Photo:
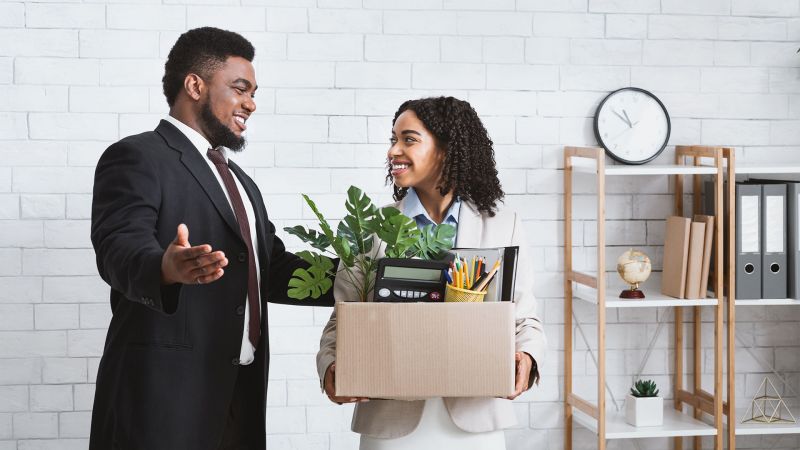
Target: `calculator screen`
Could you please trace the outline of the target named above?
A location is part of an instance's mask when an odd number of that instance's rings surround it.
[[[441,278],[441,269],[432,269],[409,267],[386,266],[384,269],[384,278],[430,281],[439,281]]]

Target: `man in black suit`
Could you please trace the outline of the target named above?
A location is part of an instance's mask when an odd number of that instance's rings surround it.
[[[265,449],[265,412],[269,357],[266,301],[318,306],[333,306],[330,294],[315,301],[288,300],[287,283],[296,268],[308,266],[299,257],[287,252],[271,223],[257,185],[227,156],[243,148],[247,118],[256,110],[254,95],[257,88],[253,66],[254,48],[237,33],[211,28],[198,28],[182,34],[168,55],[162,87],[171,111],[155,130],[126,138],[110,146],[100,158],[95,173],[91,235],[100,275],[111,287],[112,318],[98,372],[91,431],[90,450],[170,450]]]

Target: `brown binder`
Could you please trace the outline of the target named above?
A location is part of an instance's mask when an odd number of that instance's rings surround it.
[[[686,280],[686,285],[684,294],[684,298],[691,299],[701,298],[701,284],[705,236],[705,222],[692,222],[690,226],[690,230]]]
[[[688,256],[691,219],[678,216],[670,216],[666,220],[664,251],[661,287],[661,292],[666,295],[678,298],[684,298],[686,281],[686,272]]]
[[[710,271],[710,265],[713,253],[713,242],[715,222],[714,221],[714,216],[706,215],[695,215],[693,220],[696,222],[705,222],[705,238],[703,248],[703,260],[700,283],[700,298],[705,298],[708,288],[708,283]]]

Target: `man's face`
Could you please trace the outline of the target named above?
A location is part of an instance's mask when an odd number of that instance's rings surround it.
[[[227,59],[224,65],[213,73],[209,80],[205,80],[208,88],[205,97],[201,99],[200,124],[213,147],[224,146],[234,151],[240,151],[245,146],[245,139],[243,133],[246,129],[246,122],[250,115],[257,109],[254,98],[257,87],[254,69],[252,63],[244,58],[233,56]]]

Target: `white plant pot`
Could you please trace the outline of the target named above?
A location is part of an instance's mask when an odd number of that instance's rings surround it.
[[[658,426],[663,425],[663,398],[659,397],[638,397],[628,394],[626,398],[626,422],[635,427]]]

